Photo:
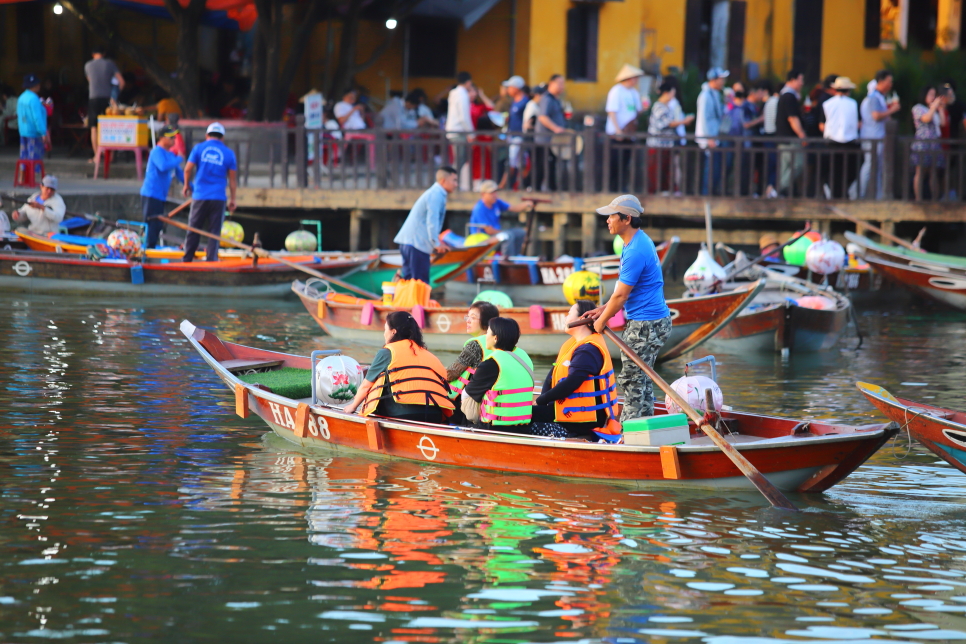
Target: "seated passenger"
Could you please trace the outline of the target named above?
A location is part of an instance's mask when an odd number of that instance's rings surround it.
[[[520,328],[516,321],[508,318],[496,317],[489,321],[486,337],[487,357],[478,368],[462,394],[481,404],[479,418],[482,426],[490,429],[516,433],[529,434],[533,401],[533,364],[526,352],[516,346],[520,336]]]
[[[485,336],[488,328],[489,321],[499,315],[497,307],[489,302],[479,301],[471,305],[466,316],[466,331],[471,336],[465,343],[462,351],[455,361],[446,371],[446,378],[449,383],[451,398],[456,399],[460,394],[474,374],[476,369],[487,355]]]
[[[360,413],[365,416],[376,415],[411,421],[441,423],[454,412],[454,403],[447,397],[448,389],[443,366],[439,359],[426,349],[419,326],[409,312],[395,311],[387,317],[384,329],[385,347],[376,354],[355,398],[344,410],[351,414],[361,407]]]
[[[594,331],[592,326],[580,326],[572,328],[568,326],[565,331],[572,337],[564,343],[536,401],[533,413],[534,423],[555,422],[567,429],[568,436],[590,439],[596,442],[601,435],[594,430],[606,427],[609,420],[616,420],[617,400],[616,385],[612,361],[603,337]],[[596,307],[592,302],[578,299],[565,318],[568,325]]]

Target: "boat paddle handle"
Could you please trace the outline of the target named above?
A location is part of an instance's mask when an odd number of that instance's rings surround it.
[[[858,233],[858,227],[864,227],[879,235],[890,240],[899,245],[911,250],[918,252],[925,252],[920,248],[904,240],[884,231],[880,228],[872,224],[847,213],[836,207],[830,205],[826,207],[835,214],[856,224]]]
[[[605,326],[603,334],[615,343],[628,358],[635,364],[694,422],[704,431],[714,443],[752,483],[774,507],[788,510],[797,511],[796,507],[741,454],[733,445],[729,443],[692,407],[662,378],[644,361],[611,329]],[[581,318],[567,326],[575,327],[593,324],[594,320],[590,318]]]
[[[229,245],[246,250],[258,256],[274,260],[315,277],[325,280],[342,288],[358,294],[368,299],[376,300],[381,299],[376,294],[305,266],[301,265],[262,249],[229,239],[214,234],[171,219],[164,216],[156,217],[161,221],[190,232],[214,239]]]

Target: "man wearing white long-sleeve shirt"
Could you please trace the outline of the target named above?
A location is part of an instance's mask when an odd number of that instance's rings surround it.
[[[444,166],[436,170],[436,183],[424,192],[415,203],[394,240],[399,246],[403,261],[401,274],[403,279],[417,279],[429,284],[431,255],[434,250],[442,251],[446,250],[439,238],[445,216],[448,195],[457,189],[457,174],[455,168]]]
[[[469,88],[473,85],[471,75],[464,71],[457,75],[457,84],[449,93],[445,129],[447,133],[447,138],[452,144],[452,155],[457,172],[463,177],[463,168],[469,157],[468,143],[471,133],[475,130],[470,110]],[[469,171],[466,178],[463,182],[463,189],[469,189]]]
[[[66,213],[66,206],[61,196],[56,193],[58,186],[58,180],[53,174],[43,177],[41,191],[30,196],[27,203],[13,214],[14,221],[20,224],[19,228],[25,228],[31,232],[42,235],[47,235],[59,232],[59,226]]]

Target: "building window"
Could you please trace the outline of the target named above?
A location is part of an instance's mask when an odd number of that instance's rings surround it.
[[[453,79],[456,75],[457,45],[457,37],[459,22],[451,19],[428,17],[412,17],[409,23],[409,56],[408,75],[414,77],[440,77]]]
[[[937,25],[939,10],[939,0],[918,0],[914,2],[907,0],[865,0],[865,16],[864,43],[866,48],[894,49],[897,45],[929,51],[937,45]]]
[[[17,38],[18,64],[44,64],[45,56],[44,23],[45,11],[49,5],[37,2],[24,2],[16,5]]]
[[[597,82],[597,75],[598,29],[599,21],[599,7],[594,4],[578,4],[567,12],[566,78],[574,80]]]

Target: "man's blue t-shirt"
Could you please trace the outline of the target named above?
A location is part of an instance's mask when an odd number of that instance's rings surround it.
[[[624,246],[621,256],[619,281],[633,288],[624,307],[627,320],[650,321],[661,319],[670,315],[664,296],[664,285],[663,274],[653,241],[643,231],[638,230],[630,242]]]
[[[487,207],[481,198],[474,207],[471,214],[470,223],[470,229],[471,233],[480,232],[482,229],[478,227],[474,227],[473,224],[485,225],[497,229],[501,229],[500,218],[502,214],[510,209],[510,204],[502,200],[497,199],[492,207]]]
[[[520,100],[511,104],[509,111],[508,124],[508,132],[523,132],[523,117],[524,111],[530,99],[525,94],[524,97]]]
[[[210,139],[194,147],[190,154],[188,161],[194,163],[197,168],[192,185],[193,192],[192,197],[195,201],[208,200],[225,201],[228,171],[237,169],[235,153],[221,141],[214,139]]]
[[[171,181],[172,169],[182,183],[185,180],[180,166],[182,158],[158,145],[150,153],[145,174],[145,179],[140,191],[140,195],[164,201],[167,197]]]

